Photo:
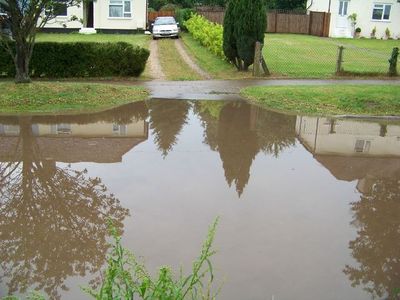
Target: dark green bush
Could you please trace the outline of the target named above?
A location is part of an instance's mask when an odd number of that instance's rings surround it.
[[[179,25],[182,30],[187,31],[187,29],[184,23],[192,17],[190,16],[196,12],[192,9],[188,8],[183,8],[185,9],[180,9],[176,10],[176,19],[178,23],[179,21]]]
[[[42,43],[36,43],[34,49],[30,65],[30,72],[32,77],[64,78],[69,77],[92,77],[115,76],[139,76],[143,71],[149,55],[149,51],[145,49],[124,42],[112,43],[85,43],[81,42],[73,43],[66,43],[44,42]],[[13,62],[10,55],[2,48],[0,48],[0,75],[11,77],[15,76],[15,70]]]
[[[246,0],[231,0],[228,5],[224,20],[224,32],[223,45],[224,53],[229,60],[236,65],[239,70],[247,70],[250,65],[253,64],[254,58],[255,43],[257,42],[264,43],[264,33],[266,25],[266,9],[264,0],[254,0],[250,1]]]

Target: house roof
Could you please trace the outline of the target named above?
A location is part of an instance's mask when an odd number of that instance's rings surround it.
[[[400,158],[395,158],[391,157],[387,158],[361,157],[344,156],[322,155],[315,155],[314,157],[326,168],[329,170],[332,175],[339,180],[350,181],[356,180],[364,178],[368,175],[371,175],[378,178],[389,178],[400,177]]]

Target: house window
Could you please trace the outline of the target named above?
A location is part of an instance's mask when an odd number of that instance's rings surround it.
[[[370,149],[371,143],[371,141],[360,140],[356,140],[354,151],[358,153],[368,153]]]
[[[388,20],[390,19],[391,5],[392,4],[375,4],[373,8],[372,17],[373,20]]]
[[[126,18],[130,18],[131,16],[131,1],[129,0],[110,0],[109,5],[109,17]]]
[[[349,1],[339,1],[339,15],[342,16],[347,16],[348,4]]]
[[[113,124],[113,134],[116,135],[125,136],[127,131],[127,126],[125,125]]]
[[[54,6],[54,15],[59,16],[67,16],[67,4],[65,3],[59,2],[61,3],[55,3]]]
[[[67,134],[71,134],[71,125],[69,124],[57,124],[56,126],[57,134],[61,134],[62,135]]]
[[[58,16],[67,16],[67,5],[65,1],[59,0],[60,1],[55,1],[52,5],[50,9],[45,11],[46,16],[47,15]]]

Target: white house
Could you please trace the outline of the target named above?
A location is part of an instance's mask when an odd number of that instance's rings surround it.
[[[97,31],[106,32],[132,32],[146,29],[147,21],[147,0],[96,0],[83,3],[80,6],[68,7],[60,5],[58,9],[58,13],[56,18],[49,21],[44,27],[43,31],[76,31],[82,29],[82,31],[88,33]],[[71,17],[77,20],[71,22]]]
[[[388,28],[392,38],[400,38],[400,0],[307,0],[308,11],[331,12],[330,30],[329,37],[352,37],[355,28],[359,27],[361,30],[361,36],[366,37],[371,37],[372,31],[376,28],[375,38],[386,38],[385,32]],[[354,13],[358,15],[354,27],[348,17]]]

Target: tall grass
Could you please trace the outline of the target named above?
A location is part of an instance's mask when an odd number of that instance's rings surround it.
[[[175,274],[170,267],[166,266],[161,267],[157,275],[152,277],[141,262],[140,263],[133,253],[121,246],[121,238],[117,233],[114,227],[110,226],[112,235],[114,240],[112,247],[107,259],[107,267],[104,273],[103,279],[98,290],[87,288],[83,289],[96,300],[122,299],[126,300],[130,299],[159,300],[207,299],[215,299],[218,291],[214,292],[213,287],[214,276],[212,264],[210,258],[216,253],[212,248],[218,221],[217,217],[209,228],[206,240],[203,244],[200,255],[193,263],[191,273],[185,276],[181,267],[179,274]]]

